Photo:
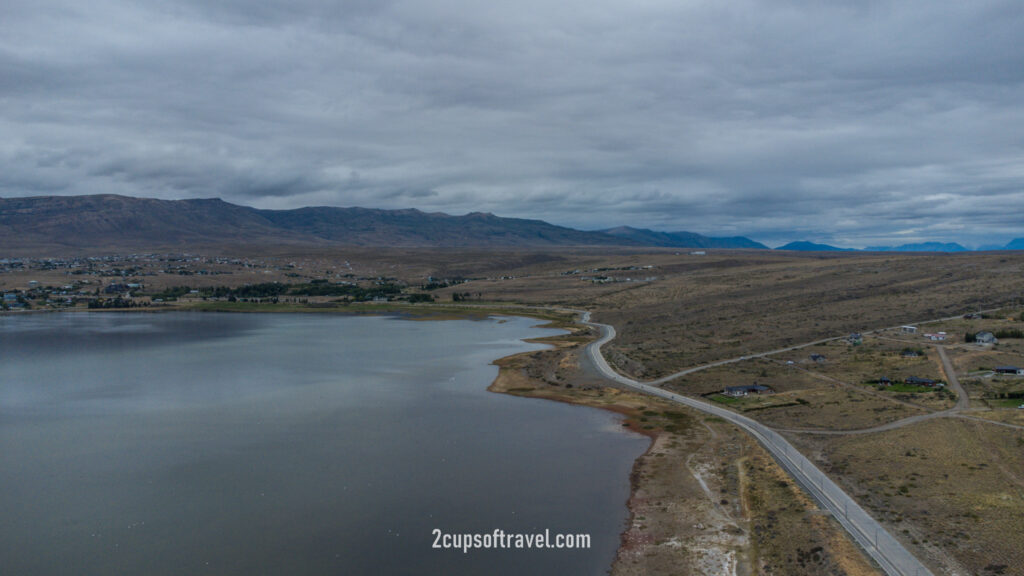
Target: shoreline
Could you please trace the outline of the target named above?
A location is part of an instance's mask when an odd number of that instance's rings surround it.
[[[321,306],[216,302],[141,308],[78,310],[72,312],[153,312],[300,313],[391,316],[413,321],[483,319],[493,316],[522,317],[540,321],[538,327],[565,330],[562,334],[520,339],[525,342],[547,345],[544,349],[517,353],[491,361],[500,370],[486,390],[495,393],[548,400],[606,410],[622,416],[622,428],[649,438],[648,448],[633,461],[629,478],[628,515],[612,562],[607,571],[614,576],[642,576],[676,573],[688,566],[691,573],[746,574],[765,566],[785,569],[786,557],[802,552],[796,545],[817,542],[826,545],[825,562],[847,574],[877,574],[822,516],[814,517],[815,531],[809,533],[806,514],[814,514],[815,506],[800,499],[802,492],[784,475],[776,476],[776,464],[759,445],[727,422],[660,399],[617,387],[601,376],[580,370],[580,356],[587,345],[598,337],[590,326],[579,324],[576,312],[511,305],[456,306],[396,303],[336,306]],[[754,541],[757,525],[767,513],[773,524],[781,503],[787,511],[794,499],[801,504],[793,506],[787,538]],[[775,484],[766,494],[759,494],[758,481]]]
[[[520,339],[525,342],[543,344],[548,347],[539,351],[523,352],[495,359],[491,363],[499,367],[498,374],[485,390],[489,392],[527,398],[544,399],[578,406],[603,409],[621,416],[624,430],[649,438],[648,446],[632,463],[629,478],[629,494],[625,503],[628,512],[610,570],[620,561],[630,541],[631,527],[635,525],[638,512],[633,504],[641,487],[640,470],[644,459],[650,457],[658,441],[666,433],[663,429],[645,428],[641,420],[643,410],[652,402],[635,394],[604,386],[585,389],[567,388],[563,392],[516,385],[516,365],[538,352],[563,350],[583,345],[593,339],[588,337],[585,342],[578,341],[580,332],[590,332],[586,326],[576,323],[575,314],[532,308],[521,309],[514,306],[470,306],[422,305],[379,303],[363,305],[325,306],[213,302],[197,302],[170,305],[114,309],[32,310],[21,312],[50,313],[163,313],[186,312],[230,313],[335,314],[350,316],[393,316],[412,321],[481,320],[494,316],[523,317],[541,321],[538,327],[566,331],[562,334]],[[609,394],[623,398],[608,398]]]
[[[509,385],[516,378],[510,373],[514,370],[506,364],[520,354],[502,358],[492,362],[499,367],[499,373],[487,388],[488,392],[526,398],[548,400],[572,405],[609,411],[622,417],[622,429],[644,436],[649,440],[647,447],[633,462],[629,476],[629,494],[625,502],[628,514],[622,531],[619,535],[619,544],[609,571],[621,560],[624,551],[629,544],[630,527],[635,524],[639,512],[631,505],[640,489],[640,477],[641,461],[651,455],[657,442],[661,435],[661,431],[645,430],[637,424],[635,411],[625,406],[615,404],[601,405],[584,401],[577,397],[561,395],[530,394],[536,389],[528,389]],[[530,353],[520,353],[525,356]]]
[[[589,326],[572,322],[567,324],[549,323],[540,327],[567,329],[569,333],[525,340],[548,345],[546,350],[521,353],[494,360],[500,371],[487,390],[491,392],[526,398],[542,399],[612,412],[622,417],[622,429],[646,437],[649,441],[647,448],[632,463],[629,478],[629,494],[625,503],[628,513],[612,563],[608,567],[608,574],[637,575],[674,573],[681,562],[692,564],[697,573],[736,574],[735,547],[743,543],[742,538],[732,534],[699,550],[704,556],[694,563],[685,557],[695,550],[688,546],[660,546],[655,534],[675,534],[685,530],[692,518],[684,514],[666,514],[648,495],[682,493],[696,500],[698,507],[709,495],[679,484],[672,474],[657,469],[664,460],[686,462],[695,449],[694,442],[680,441],[696,424],[698,413],[662,400],[612,386],[600,378],[566,378],[559,384],[558,368],[566,369],[573,363],[570,359],[596,338]],[[693,515],[700,518],[697,524],[725,532],[730,528],[719,518],[700,510]],[[551,357],[559,357],[553,372],[556,382],[546,379],[542,373]],[[637,557],[655,556],[657,561],[650,566],[645,563],[637,565]]]
[[[759,443],[732,424],[720,418],[631,390],[617,387],[601,377],[580,373],[580,356],[587,345],[598,337],[590,326],[571,321],[541,326],[566,329],[569,333],[525,340],[550,345],[547,349],[517,354],[493,361],[500,371],[487,390],[496,393],[549,400],[611,411],[623,417],[623,429],[646,436],[651,442],[631,466],[628,520],[608,573],[614,576],[646,576],[678,573],[740,575],[774,570],[797,574],[833,573],[863,576],[880,574],[835,521],[825,516]],[[768,536],[763,530],[774,524],[786,527]]]

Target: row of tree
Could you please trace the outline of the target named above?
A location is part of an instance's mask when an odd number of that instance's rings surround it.
[[[350,284],[333,284],[322,281],[315,281],[305,284],[285,284],[274,282],[253,284],[236,287],[221,286],[195,289],[187,286],[172,287],[151,295],[152,299],[161,299],[167,301],[172,301],[196,290],[198,296],[205,298],[222,298],[231,301],[257,299],[276,299],[282,296],[310,296],[343,297],[356,301],[368,301],[377,298],[392,298],[401,294],[403,288],[396,283],[385,282],[366,287]],[[433,298],[421,299],[416,301],[429,301]],[[426,295],[411,295],[421,297]]]
[[[150,306],[149,302],[139,302],[131,299],[127,299],[119,297],[114,298],[98,299],[90,300],[87,304],[88,309],[108,309],[131,308]]]
[[[992,331],[993,336],[997,339],[1024,339],[1024,330],[1016,328],[1006,328]],[[967,331],[964,335],[965,342],[970,343],[975,342],[977,332]]]

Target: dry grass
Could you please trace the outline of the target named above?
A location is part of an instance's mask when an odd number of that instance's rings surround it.
[[[806,452],[816,456],[823,467],[922,559],[930,559],[934,564],[972,574],[1021,574],[1024,554],[1015,535],[1024,533],[1024,432],[967,420],[947,419],[934,420],[887,432],[869,435],[832,437],[798,437],[793,440]]]
[[[629,359],[619,366],[637,377],[656,377],[691,365],[874,328],[986,308],[1020,297],[1023,285],[1024,256],[1012,255],[922,256],[864,255],[828,258],[768,256],[711,261],[700,267],[666,275],[664,280],[613,293],[595,295],[590,302],[601,311],[595,319],[616,325],[620,336],[611,349]],[[674,271],[672,266],[664,266],[663,272]]]
[[[858,385],[844,385],[808,371],[822,365],[812,362],[791,365],[773,360],[757,359],[712,368],[681,377],[666,385],[669,389],[692,396],[703,396],[772,426],[784,428],[837,429],[845,430],[870,427],[926,412],[923,408],[896,401],[899,397],[908,395],[874,391],[874,387]],[[738,398],[727,398],[718,394],[725,386],[749,384],[764,384],[775,390],[774,394],[754,395]],[[912,396],[934,396],[933,393]]]
[[[820,514],[812,501],[803,494],[761,447],[732,425],[662,400],[605,386],[603,381],[588,374],[578,362],[582,344],[592,337],[587,329],[579,329],[571,334],[542,339],[556,348],[513,356],[497,361],[502,370],[490,390],[604,408],[623,414],[627,428],[653,437],[651,449],[636,462],[632,475],[631,520],[611,573],[616,575],[703,574],[879,574],[835,522]]]
[[[842,528],[828,515],[816,513],[816,506],[762,450],[750,450],[750,456],[737,462],[744,476],[742,499],[750,517],[751,549],[755,573],[797,575],[842,574],[863,575],[880,573],[848,538]]]

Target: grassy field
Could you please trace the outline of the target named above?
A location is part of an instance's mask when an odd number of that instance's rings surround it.
[[[806,453],[817,457],[820,464],[879,519],[885,522],[908,545],[939,565],[971,574],[1020,574],[1024,561],[1024,551],[1015,535],[1024,533],[1024,432],[962,419],[938,419],[888,432],[868,435],[831,437],[794,436],[793,440]]]
[[[697,397],[703,396],[772,426],[786,428],[835,429],[854,429],[870,427],[926,412],[926,402],[920,401],[918,406],[899,401],[902,397],[911,395],[886,390],[875,391],[874,386],[850,385],[813,371],[825,365],[810,361],[805,364],[794,364],[768,359],[753,359],[746,361],[712,368],[677,378],[666,385],[670,390]],[[751,384],[768,385],[775,393],[732,398],[717,393],[727,386]],[[839,356],[835,355],[831,361],[833,368],[830,373],[842,376],[844,372],[834,368]],[[930,388],[926,394],[912,396],[936,396]]]
[[[615,325],[620,336],[609,349],[609,356],[620,369],[634,376],[650,378],[703,362],[743,355],[822,338],[991,307],[1020,296],[1024,256],[971,255],[964,257],[945,255],[819,257],[780,255],[730,256],[664,256],[652,260],[661,279],[650,283],[626,283],[593,287],[578,283],[572,301],[598,310],[594,319]]]

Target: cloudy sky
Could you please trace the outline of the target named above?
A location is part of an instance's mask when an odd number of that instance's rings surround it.
[[[216,197],[265,209],[320,205],[408,208],[454,213],[485,211],[589,229],[620,225],[751,237],[773,245],[800,238],[852,246],[946,239],[971,245],[1003,243],[1024,233],[1024,4],[1017,0],[802,1],[572,0],[434,0],[430,1],[202,0],[169,2],[0,0],[0,197],[108,193],[164,198]]]

